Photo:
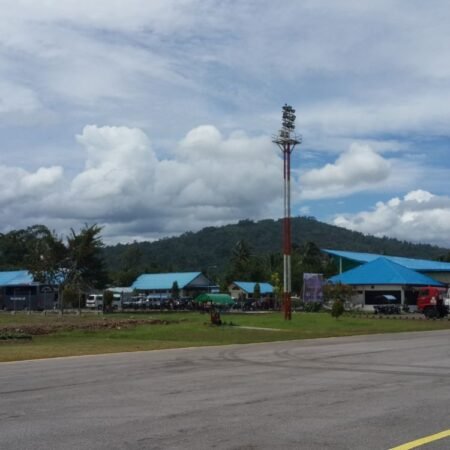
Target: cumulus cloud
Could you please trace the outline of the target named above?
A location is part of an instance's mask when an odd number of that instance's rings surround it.
[[[281,215],[282,165],[280,156],[267,136],[252,137],[241,131],[236,131],[226,135],[213,125],[205,125],[192,129],[164,156],[159,155],[146,133],[139,128],[87,125],[76,138],[85,161],[83,168],[71,178],[64,177],[62,166],[42,167],[34,172],[12,167],[0,166],[0,202],[7,213],[4,217],[15,217],[13,226],[4,218],[2,228],[25,226],[34,223],[45,223],[61,232],[85,222],[103,224],[105,239],[110,242],[150,239],[202,228],[211,225],[221,225],[245,218],[276,218]],[[298,178],[293,177],[293,204],[305,199],[332,198],[378,187],[380,183],[387,184],[392,177],[392,160],[385,159],[365,144],[355,143],[334,162],[306,172]],[[416,227],[418,233],[423,231],[426,239],[432,239],[430,227],[418,228],[420,211],[437,210],[445,201],[426,191],[412,191],[402,199],[395,198],[385,204],[380,202],[374,212],[364,212],[354,216],[340,216],[335,219],[336,224],[370,233],[384,234],[386,229],[393,233],[398,228],[399,237],[405,232],[400,226]],[[300,205],[302,213],[309,213],[311,206]],[[399,176],[396,170],[394,179],[398,184]]]
[[[105,235],[114,241],[159,237],[213,225],[220,225],[244,218],[280,217],[281,212],[282,178],[281,156],[267,136],[250,137],[242,131],[235,131],[226,136],[213,125],[204,125],[192,129],[163,157],[156,152],[150,139],[140,128],[88,125],[75,137],[85,158],[84,167],[70,179],[63,179],[62,167],[41,168],[34,172],[4,166],[0,168],[4,185],[0,198],[20,220],[36,221],[38,217],[66,228],[84,222],[96,222],[105,226]],[[297,178],[293,177],[293,205],[306,197],[310,199],[343,196],[358,191],[370,189],[386,181],[391,172],[391,163],[364,144],[354,144],[333,163],[309,171]],[[405,201],[428,202],[428,196],[416,194],[405,197]],[[302,213],[310,212],[310,207],[303,205]]]
[[[94,221],[105,225],[105,234],[115,239],[148,238],[177,233],[210,225],[219,225],[243,218],[259,218],[278,215],[281,186],[281,161],[269,139],[265,137],[250,137],[242,132],[236,132],[224,137],[215,126],[201,126],[190,131],[173,149],[171,158],[160,158],[155,152],[147,135],[140,129],[123,127],[100,127],[89,124],[77,137],[78,143],[84,148],[86,157],[84,169],[71,180],[66,189],[42,198],[38,203],[45,208],[45,213],[57,220],[63,220],[79,222]]]
[[[71,184],[71,195],[78,200],[92,200],[127,197],[129,193],[136,194],[141,190],[145,190],[149,180],[153,179],[153,175],[157,162],[156,157],[151,148],[150,142],[146,135],[140,130],[123,127],[99,127],[93,125],[84,127],[83,133],[77,136],[77,141],[86,148],[87,155],[85,170],[76,176]]]
[[[370,146],[353,143],[347,151],[341,154],[333,164],[326,164],[323,168],[313,169],[308,171],[302,175],[302,197],[306,199],[313,199],[329,197],[339,197],[363,190],[372,189],[376,188],[390,176],[391,172],[391,163],[372,150]]]
[[[15,167],[0,166],[0,205],[4,208],[17,204],[26,200],[39,202],[42,197],[51,193],[58,186],[62,179],[63,173],[63,169],[58,166],[44,168],[40,168],[34,172],[29,172],[23,169]]]
[[[339,215],[334,220],[334,224],[357,231],[377,236],[387,236],[410,241],[432,243],[450,248],[450,196],[439,196],[423,190],[415,190],[406,194],[403,198],[395,197],[386,202],[378,202],[372,210],[348,215]]]

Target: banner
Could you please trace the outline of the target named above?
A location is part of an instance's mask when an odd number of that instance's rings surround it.
[[[324,279],[322,274],[318,273],[304,273],[303,278],[303,302],[323,302],[323,291]]]

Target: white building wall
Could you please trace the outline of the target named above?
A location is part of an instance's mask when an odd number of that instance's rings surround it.
[[[233,283],[229,285],[228,290],[228,291],[232,298],[237,299],[241,298],[245,299],[248,298],[249,294],[245,291]]]

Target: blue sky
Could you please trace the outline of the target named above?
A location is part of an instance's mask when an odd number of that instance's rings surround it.
[[[0,232],[42,223],[63,234],[88,222],[104,225],[104,238],[109,243],[157,238],[244,219],[278,218],[282,213],[281,158],[270,137],[280,127],[281,107],[287,101],[297,110],[297,131],[304,137],[293,158],[293,213],[311,215],[328,222],[370,234],[450,246],[449,150],[450,96],[450,7],[446,1],[285,1],[281,6],[266,0],[181,0],[75,1],[3,0],[0,21],[0,202]]]

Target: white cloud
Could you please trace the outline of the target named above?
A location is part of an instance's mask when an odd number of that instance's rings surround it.
[[[281,216],[282,166],[280,155],[267,136],[251,137],[239,130],[225,136],[213,125],[203,125],[191,130],[172,149],[169,157],[159,157],[146,133],[137,128],[88,125],[76,137],[85,159],[84,168],[71,179],[64,179],[62,167],[40,168],[34,172],[5,166],[0,166],[0,202],[7,213],[0,224],[2,229],[35,223],[45,223],[61,232],[85,222],[103,224],[105,238],[110,242],[155,238],[213,225],[221,225],[244,218],[256,219]],[[367,145],[355,143],[332,164],[306,172],[293,182],[293,204],[304,198],[342,197],[352,193],[391,183],[393,178],[397,184],[403,176],[396,171],[392,174],[396,159],[386,160]],[[398,223],[411,227],[419,210],[426,210],[440,198],[425,191],[412,191],[402,199],[395,198],[385,204],[378,204],[375,212],[365,212],[357,215],[336,218],[335,223],[369,233],[384,234],[385,228],[394,232]],[[302,213],[309,213],[312,207],[303,205]],[[14,225],[9,224],[9,217],[15,217]],[[397,213],[404,210],[400,220]]]
[[[78,200],[94,201],[100,199],[104,201],[111,198],[130,197],[140,191],[146,191],[146,186],[153,177],[156,162],[156,157],[151,148],[148,138],[141,130],[122,127],[99,127],[91,125],[85,127],[82,134],[77,136],[78,142],[84,146],[87,152],[86,169],[75,177],[71,185],[71,195]],[[111,206],[106,203],[102,208]]]
[[[387,236],[415,242],[425,242],[443,246],[450,247],[450,197],[434,195],[429,192],[421,190],[408,192],[402,199],[397,197],[385,202],[378,202],[372,210],[360,212],[356,214],[342,215],[337,216],[334,220],[335,225],[377,236]]]
[[[279,201],[281,191],[281,161],[271,142],[266,137],[252,138],[241,132],[232,133],[229,137],[224,137],[214,126],[202,126],[192,130],[179,143],[173,151],[174,159],[159,159],[153,149],[150,141],[142,130],[123,127],[100,127],[89,124],[76,139],[84,147],[86,154],[85,168],[63,189],[36,200],[31,214],[37,211],[58,221],[66,221],[78,223],[94,221],[105,225],[105,235],[119,239],[128,240],[137,236],[149,238],[192,230],[213,224],[219,225],[247,217],[258,218],[277,215],[281,205]],[[30,212],[24,209],[20,211],[31,221]],[[35,176],[44,175],[44,170],[40,169]]]
[[[64,115],[70,115],[66,101],[89,118],[102,114],[115,119],[117,103],[125,104],[131,121],[143,120],[144,111],[151,116],[150,122],[163,119],[168,125],[176,112],[188,105],[190,114],[179,115],[189,130],[192,114],[201,116],[200,124],[213,112],[213,123],[227,124],[234,128],[240,123],[259,131],[266,126],[276,126],[279,116],[272,118],[276,103],[287,95],[299,106],[299,127],[311,136],[361,137],[365,134],[425,130],[429,133],[445,133],[450,113],[446,98],[449,91],[450,57],[448,45],[450,10],[445,2],[433,2],[433,8],[415,2],[413,6],[405,0],[394,4],[386,1],[336,2],[330,0],[313,2],[287,2],[280,17],[278,4],[267,1],[254,2],[185,0],[131,0],[127,2],[74,0],[59,1],[4,0],[0,19],[1,61],[0,77],[9,83],[21,78],[11,91],[19,93],[16,108],[20,108],[21,97],[38,98],[44,108],[64,110]],[[221,105],[230,112],[219,111]]]
[[[323,168],[309,170],[301,176],[302,190],[302,197],[308,199],[313,199],[329,197],[339,197],[363,190],[374,189],[387,180],[391,173],[391,163],[375,152],[367,145],[362,145],[357,143],[353,143],[348,150],[338,157],[334,164],[326,164]]]
[[[39,100],[33,90],[15,83],[0,80],[0,114],[13,113],[28,113],[33,112],[41,107]]]
[[[119,1],[101,0],[94,2],[87,0],[66,0],[62,2],[54,0],[3,0],[3,16],[6,21],[34,19],[35,22],[44,24],[61,23],[67,25],[85,24],[85,26],[92,26],[104,29],[110,29],[136,31],[149,28],[164,32],[169,26],[171,30],[181,29],[186,25],[191,24],[192,12],[199,4],[199,0],[153,0],[149,2],[145,0],[128,0],[126,5]]]
[[[435,197],[434,195],[426,191],[421,190],[417,190],[411,192],[406,195],[405,194],[404,200],[407,201],[416,202],[420,204],[421,203],[427,203]]]
[[[0,205],[4,208],[20,204],[25,201],[39,202],[42,196],[48,195],[58,186],[62,179],[63,169],[57,166],[46,168],[40,168],[35,172],[28,172],[23,169],[15,167],[0,166]]]
[[[353,138],[380,134],[413,133],[433,135],[438,134],[448,134],[447,124],[450,119],[450,110],[442,94],[442,82],[435,85],[429,85],[427,89],[418,89],[413,92],[401,92],[403,88],[400,84],[396,96],[393,91],[388,99],[380,97],[369,97],[358,101],[350,92],[347,100],[338,100],[330,98],[319,101],[315,104],[302,105],[298,111],[300,124],[312,135],[333,136],[353,136]]]
[[[31,174],[22,169],[3,167],[3,180],[14,178],[16,184],[4,183],[3,200],[18,219],[30,222],[40,219],[67,227],[77,223],[94,222],[105,225],[105,235],[115,240],[129,240],[137,236],[151,238],[196,229],[213,224],[220,225],[244,218],[279,217],[281,213],[282,171],[280,154],[267,136],[251,137],[239,130],[225,136],[213,125],[203,125],[191,130],[174,146],[169,157],[161,157],[156,153],[148,136],[139,128],[87,125],[76,138],[84,152],[85,161],[84,168],[71,179],[62,180],[63,171],[61,167],[41,168]],[[367,145],[355,143],[332,164],[306,172],[293,182],[293,204],[304,198],[340,197],[388,183],[391,172],[391,160],[386,160]],[[407,201],[429,201],[427,194],[417,192],[408,196]],[[303,213],[311,211],[309,206],[302,209]],[[28,200],[18,203],[20,196]],[[399,176],[396,172],[395,181],[399,183]]]

